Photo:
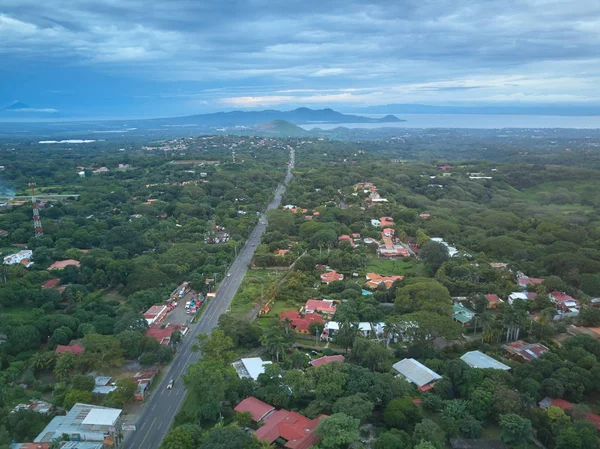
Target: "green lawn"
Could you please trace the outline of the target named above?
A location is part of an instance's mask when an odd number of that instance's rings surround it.
[[[394,261],[390,260],[378,259],[373,258],[368,261],[365,270],[367,272],[373,272],[382,275],[405,275],[409,273],[417,274],[421,272],[423,266],[414,260],[402,259]]]
[[[282,274],[266,269],[248,270],[239,290],[234,297],[230,309],[231,313],[238,314],[246,314],[253,308],[256,303],[266,296],[271,285],[279,279]]]

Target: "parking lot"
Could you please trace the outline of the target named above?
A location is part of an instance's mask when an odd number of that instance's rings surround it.
[[[185,307],[186,302],[197,297],[197,293],[193,291],[189,291],[184,295],[183,299],[178,301],[176,306],[167,316],[165,322],[189,325],[194,315],[187,313],[187,309]]]

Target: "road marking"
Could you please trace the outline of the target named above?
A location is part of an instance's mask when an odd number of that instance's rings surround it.
[[[151,409],[153,411],[156,407],[157,404],[155,403]]]
[[[138,449],[143,449],[144,447],[144,443],[148,436],[154,424],[157,419],[157,417],[155,417],[151,424],[149,429],[145,435],[145,436],[140,445]]]
[[[161,421],[157,428],[157,430],[160,430],[161,426],[162,428],[163,421]]]

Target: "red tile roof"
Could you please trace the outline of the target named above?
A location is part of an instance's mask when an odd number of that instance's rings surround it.
[[[561,399],[553,399],[550,404],[550,406],[555,406],[560,408],[565,411],[573,408],[573,404],[568,401]],[[600,416],[596,414],[589,412],[591,413],[587,413],[583,419],[596,425],[600,430]]]
[[[510,353],[521,357],[527,361],[530,361],[538,358],[550,349],[539,343],[534,343],[532,344],[521,341],[516,341],[505,345],[505,349]]]
[[[318,437],[313,433],[319,422],[327,416],[322,415],[312,420],[292,411],[278,410],[270,416],[264,421],[264,425],[257,429],[255,435],[258,439],[273,442],[279,438],[286,440],[284,447],[291,449],[306,449],[317,443]]]
[[[544,279],[540,278],[518,277],[517,281],[519,285],[536,285],[544,283]]]
[[[313,367],[315,367],[323,365],[328,364],[335,361],[345,361],[345,359],[343,355],[336,355],[332,356],[325,356],[314,360],[310,362]]]
[[[253,421],[258,422],[262,420],[270,413],[276,409],[274,407],[254,397],[248,397],[240,402],[234,409],[234,411],[239,413],[248,412],[251,414]]]
[[[68,260],[57,261],[51,265],[47,270],[63,269],[67,266],[74,266],[79,267],[80,265],[79,261],[72,259],[66,259]]]
[[[55,349],[56,354],[60,354],[64,353],[69,352],[75,355],[77,355],[84,352],[85,348],[81,345],[77,343],[68,346],[64,345],[57,345],[56,350]]]
[[[152,326],[146,330],[146,334],[149,338],[153,338],[161,344],[168,344],[171,336],[175,329],[168,327],[162,328],[159,326]]]
[[[340,280],[343,280],[343,275],[338,273],[336,271],[332,271],[321,274],[321,281],[327,283]]]
[[[375,288],[382,283],[389,289],[395,281],[403,279],[405,277],[400,275],[386,276],[379,275],[375,273],[367,273],[365,277],[369,280],[364,285],[368,287]]]
[[[22,443],[19,447],[19,449],[50,449],[52,443],[46,443],[38,442],[36,443]]]
[[[336,308],[335,304],[331,301],[317,300],[313,299],[309,299],[305,304],[304,310],[308,311],[312,311],[330,314],[336,313]]]
[[[485,296],[489,303],[494,303],[503,302],[502,299],[499,298],[498,295],[494,294],[486,294]]]
[[[325,323],[322,317],[317,313],[308,313],[303,316],[298,312],[293,310],[290,310],[279,313],[279,317],[283,322],[286,318],[290,320],[292,329],[297,330],[309,330],[310,325],[312,322]]]
[[[60,279],[54,278],[56,279],[52,279],[48,280],[42,284],[42,288],[53,288],[57,286],[60,282]]]

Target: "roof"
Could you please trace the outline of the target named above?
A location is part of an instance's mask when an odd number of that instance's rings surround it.
[[[320,275],[322,281],[327,283],[339,280],[343,280],[343,275],[338,273],[335,271],[331,271],[321,274],[321,277]]]
[[[468,439],[463,439],[451,438],[450,441],[451,447],[454,449],[507,449],[507,447],[502,441],[498,440],[490,440]]]
[[[536,285],[544,283],[544,279],[540,278],[520,277],[517,280],[518,284],[523,285]]]
[[[469,309],[458,303],[453,303],[453,319],[463,324],[469,323],[475,316],[475,312]]]
[[[335,355],[333,356],[327,356],[321,357],[310,362],[310,364],[314,367],[320,366],[323,365],[328,364],[335,361],[341,361],[341,362],[345,361],[345,357],[342,355]]]
[[[527,362],[538,358],[544,353],[550,349],[539,343],[528,343],[521,341],[516,341],[503,346],[506,351],[514,355],[524,358]]]
[[[540,401],[539,404],[540,408],[546,409],[551,406],[555,406],[560,408],[565,411],[571,409],[575,406],[568,401],[561,399],[552,399],[547,397]],[[586,421],[593,423],[596,427],[600,429],[600,416],[593,413],[589,412],[582,418]]]
[[[256,381],[260,374],[264,373],[265,369],[265,365],[269,365],[273,363],[270,361],[264,361],[259,357],[253,357],[251,358],[243,358],[239,361],[232,364],[236,370],[237,373],[240,378],[245,378],[249,377]]]
[[[510,367],[479,351],[469,351],[459,358],[473,368],[485,368],[505,370],[510,370]]]
[[[369,281],[362,285],[372,287],[376,287],[382,283],[389,289],[395,281],[404,279],[404,276],[398,275],[385,276],[374,273],[367,273],[365,278]]]
[[[563,302],[567,302],[576,301],[574,298],[564,292],[554,291],[549,293],[550,296],[557,302],[561,303]]]
[[[317,313],[308,313],[303,316],[297,311],[292,310],[290,311],[286,311],[279,313],[279,318],[284,321],[286,318],[290,320],[292,329],[297,330],[308,330],[311,323],[315,322],[320,323],[324,323],[323,317]]]
[[[53,443],[50,442],[46,443],[15,443],[10,446],[10,449],[50,449],[50,448],[52,444]]]
[[[336,313],[336,307],[332,300],[321,300],[309,299],[305,304],[305,310],[309,310],[326,313]]]
[[[122,411],[121,409],[107,408],[95,408],[90,410],[86,417],[83,420],[81,424],[84,425],[92,425],[109,426],[113,426],[119,417]]]
[[[154,305],[143,314],[144,318],[153,318],[159,315],[164,312],[167,308],[167,306],[165,305]]]
[[[393,367],[395,370],[409,381],[419,387],[422,387],[435,381],[441,379],[441,376],[416,360],[411,358],[406,358],[394,364]]]
[[[264,425],[257,429],[255,436],[261,440],[265,440],[271,443],[280,438],[286,440],[284,447],[291,449],[306,449],[312,446],[318,441],[318,437],[313,433],[319,422],[327,416],[322,415],[312,420],[305,417],[295,412],[284,410],[279,410],[272,414],[264,421]]]
[[[170,340],[170,338],[175,329],[170,327],[161,328],[160,326],[150,326],[146,331],[146,336],[147,336],[156,340],[162,344],[167,344]]]
[[[78,343],[74,343],[76,344],[68,345],[69,346],[63,345],[57,345],[56,350],[55,349],[56,354],[60,354],[68,352],[77,355],[85,351],[85,347],[84,347]]]
[[[42,288],[53,288],[57,286],[60,282],[60,279],[54,278],[55,279],[50,279],[48,280],[42,284]]]
[[[493,294],[486,294],[485,296],[489,303],[495,303],[502,302],[504,301],[497,296],[499,295]]]
[[[72,259],[66,259],[68,260],[57,261],[48,267],[48,270],[63,269],[68,266],[74,266],[79,267],[80,265],[79,261]]]
[[[234,409],[234,411],[239,413],[243,413],[247,412],[251,414],[253,421],[258,422],[262,420],[269,414],[275,410],[274,407],[256,398],[251,396],[241,401]]]

